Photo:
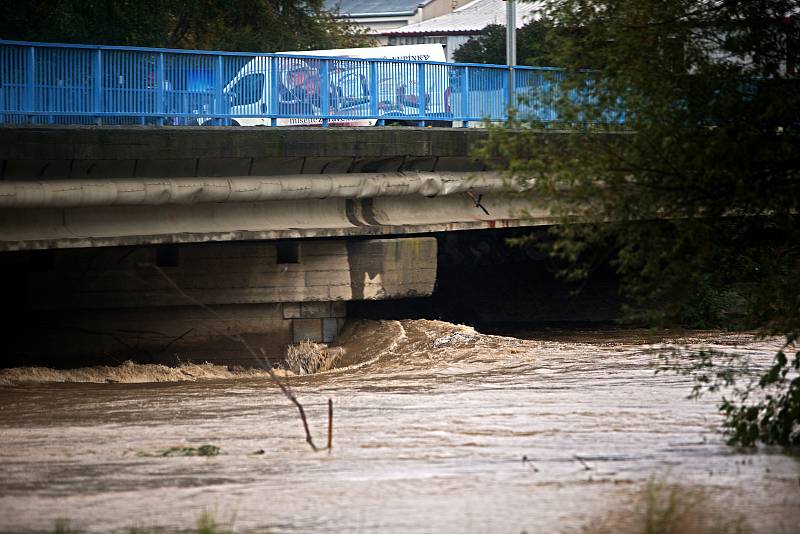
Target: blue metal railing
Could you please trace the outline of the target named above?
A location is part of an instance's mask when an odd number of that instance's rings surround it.
[[[178,50],[167,49],[37,43],[0,40],[0,123],[75,124],[230,124],[255,125],[306,124],[371,124],[399,120],[422,124],[431,121],[460,121],[465,126],[474,121],[503,121],[507,119],[510,97],[519,116],[544,122],[556,121],[555,105],[562,73],[554,68],[515,67],[513,77],[507,66],[399,60]]]

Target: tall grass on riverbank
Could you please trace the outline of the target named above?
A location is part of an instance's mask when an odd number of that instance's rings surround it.
[[[679,485],[651,479],[644,488],[634,495],[621,508],[612,510],[603,518],[591,522],[584,530],[586,534],[751,534],[753,530],[743,516],[722,509],[712,501],[706,489]]]
[[[233,525],[235,518],[235,513],[226,521],[220,521],[213,511],[204,510],[198,514],[195,523],[196,534],[233,534]],[[82,534],[84,530],[72,526],[70,521],[66,519],[58,519],[55,524],[53,534]],[[133,526],[128,528],[124,531],[128,534],[161,534],[169,531],[164,528],[156,526]]]

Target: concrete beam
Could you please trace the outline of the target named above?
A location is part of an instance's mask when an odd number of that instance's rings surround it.
[[[223,178],[117,179],[28,181],[0,181],[0,208],[75,208],[117,206],[149,206],[166,205],[334,198],[366,198],[405,195],[418,195],[429,197],[467,192],[480,193],[523,190],[496,172],[461,173],[458,172],[413,172],[334,174],[316,176],[300,175],[264,176],[235,176]]]
[[[477,207],[474,196],[461,193],[431,198],[416,196],[396,196],[356,199],[337,198],[236,203],[214,203],[166,206],[125,206],[47,209],[0,209],[0,250],[22,250],[219,241],[266,240],[264,239],[406,234],[451,230],[550,224],[553,220],[547,208],[546,199],[530,199],[485,193]]]
[[[165,127],[27,126],[0,126],[0,160],[19,161],[107,161],[178,160],[219,161],[227,169],[238,160],[279,159],[285,161],[298,158],[322,158],[382,161],[394,158],[423,158],[428,157],[469,158],[471,146],[488,136],[488,131],[475,129],[374,127],[370,128],[257,128]]]

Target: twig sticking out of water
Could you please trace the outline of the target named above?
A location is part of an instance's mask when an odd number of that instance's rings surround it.
[[[539,470],[535,464],[525,455],[522,457],[522,461],[523,465],[527,465],[535,472],[539,472]]]
[[[331,398],[328,398],[328,426],[327,445],[328,453],[330,454],[332,449],[333,429],[333,402]]]
[[[306,441],[315,453],[319,450],[314,443],[311,435],[303,406],[292,392],[288,385],[279,379],[275,373],[271,362],[262,347],[260,357],[240,334],[231,334],[215,329],[212,325],[211,329],[215,331],[216,333],[242,345],[255,360],[260,363],[267,372],[272,380],[276,383],[282,392],[297,408],[302,422],[306,437]],[[224,320],[218,313],[208,306],[188,294],[161,269],[158,265],[151,263],[141,263],[140,266],[153,268],[159,273],[172,288],[185,299],[193,304],[198,306],[217,319]]]
[[[576,454],[572,456],[574,457],[574,459],[578,461],[584,468],[586,470],[592,470],[592,467],[584,461],[581,457]]]

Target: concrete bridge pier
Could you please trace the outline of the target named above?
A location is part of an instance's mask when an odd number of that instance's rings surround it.
[[[24,306],[28,314],[25,334],[18,335],[14,348],[18,358],[30,362],[56,354],[60,360],[47,362],[56,365],[72,366],[75,361],[109,363],[130,358],[150,362],[206,361],[223,364],[251,366],[259,364],[233,336],[240,335],[258,352],[263,351],[273,362],[283,360],[287,345],[305,340],[331,343],[344,325],[347,301],[431,296],[436,278],[436,240],[427,236],[393,239],[331,240],[299,240],[260,242],[213,243],[53,250],[27,253],[38,258],[27,266]]]

